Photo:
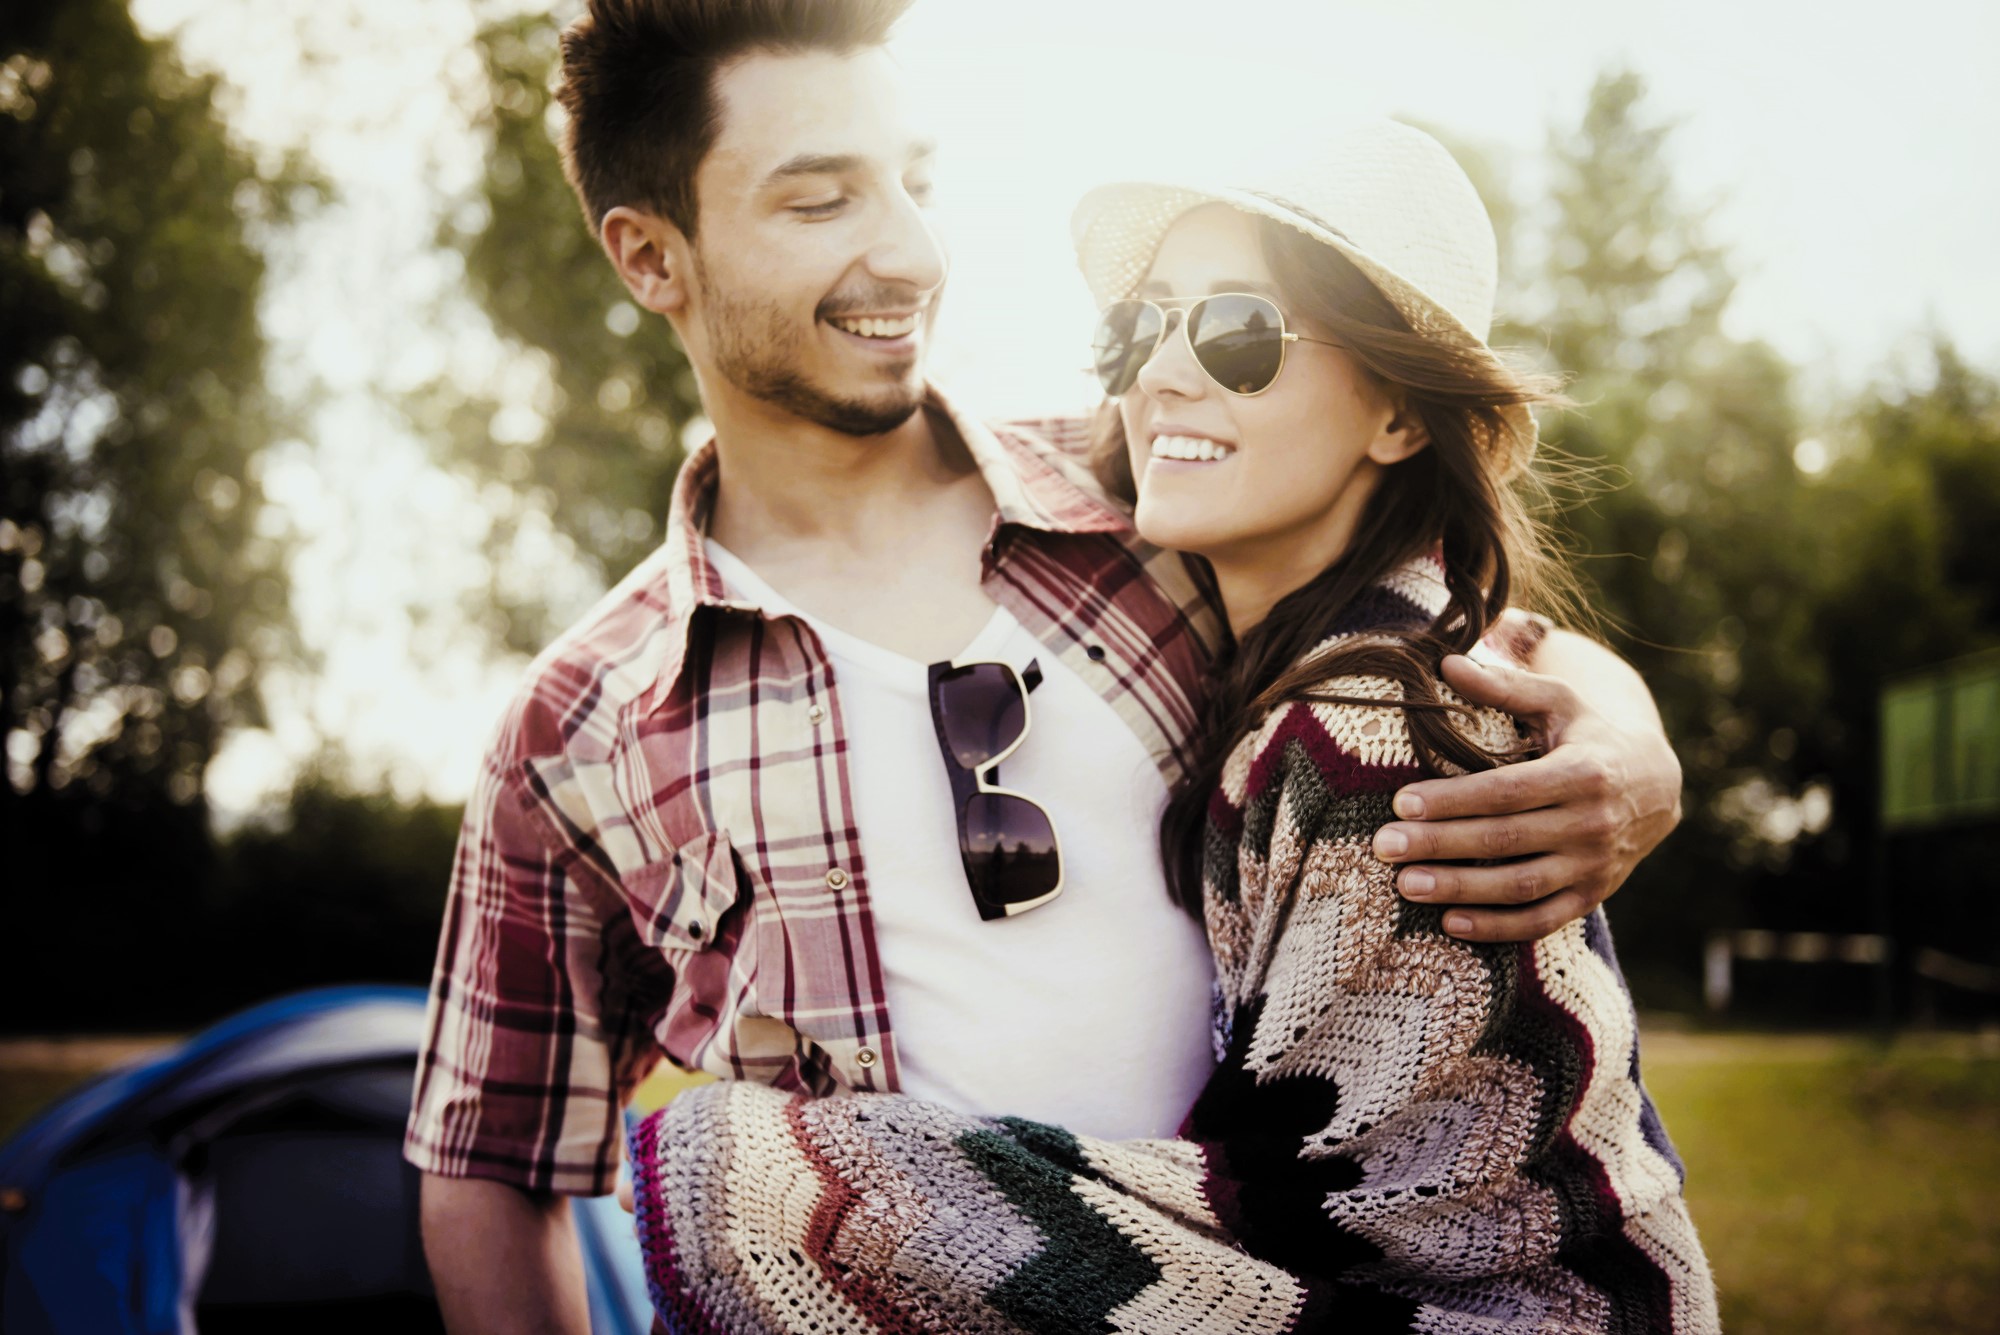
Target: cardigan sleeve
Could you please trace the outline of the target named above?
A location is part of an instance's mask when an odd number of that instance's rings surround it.
[[[1627,1203],[1639,1205],[1677,1257],[1693,1244],[1674,1216],[1678,1185],[1581,1213],[1563,1170],[1564,1133],[1592,1078],[1591,1054],[1528,1015],[1532,946],[1474,946],[1442,936],[1435,910],[1404,903],[1368,847],[1396,788],[1416,774],[1400,710],[1345,703],[1281,708],[1232,758],[1210,814],[1207,914],[1221,989],[1221,1060],[1176,1140],[1104,1141],[1024,1120],[975,1118],[898,1094],[812,1099],[739,1083],[690,1090],[632,1134],[639,1229],[655,1302],[670,1330],[1267,1332],[1455,1328],[1494,1330],[1698,1329],[1641,1245],[1612,1246]],[[1336,682],[1330,692],[1386,698],[1387,682]],[[1514,736],[1507,719],[1480,716],[1489,743]],[[1580,1241],[1595,1270],[1564,1259]]]

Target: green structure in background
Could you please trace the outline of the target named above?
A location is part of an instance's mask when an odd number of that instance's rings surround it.
[[[1884,831],[1910,831],[2000,816],[2000,649],[1953,660],[1923,671],[1895,678],[1884,684],[1881,705],[1881,820]]]
[[[1874,871],[1877,922],[1889,945],[1885,963],[1898,951],[1892,861],[1945,831],[2000,820],[2000,650],[1988,650],[1887,680],[1881,693],[1880,829]],[[2000,998],[2000,968],[1929,946],[1901,942],[1910,976],[1959,990]],[[1884,1032],[1894,1024],[1893,963],[1882,971],[1877,1009]]]

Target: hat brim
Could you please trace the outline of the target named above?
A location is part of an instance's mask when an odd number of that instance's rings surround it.
[[[1078,262],[1094,301],[1101,307],[1131,295],[1150,268],[1162,240],[1175,221],[1191,209],[1216,202],[1288,226],[1342,254],[1386,296],[1419,335],[1505,366],[1483,337],[1421,289],[1317,219],[1275,199],[1233,188],[1154,182],[1117,182],[1093,188],[1082,197],[1072,215],[1071,231]],[[1526,405],[1512,405],[1499,410],[1514,442],[1496,442],[1507,455],[1504,472],[1511,474],[1531,460],[1539,436],[1535,419]]]

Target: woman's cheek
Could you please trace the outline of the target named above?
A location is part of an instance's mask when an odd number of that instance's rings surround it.
[[[1120,414],[1131,473],[1135,488],[1140,484],[1144,477],[1150,456],[1150,448],[1145,427],[1139,416],[1121,403]]]

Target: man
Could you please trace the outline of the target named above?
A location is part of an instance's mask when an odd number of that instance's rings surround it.
[[[1199,930],[1169,905],[1154,850],[1159,807],[1181,764],[1218,621],[1181,560],[1148,548],[1046,435],[965,419],[926,383],[922,364],[947,265],[926,218],[931,147],[914,126],[882,43],[905,0],[596,0],[563,42],[568,166],[586,213],[636,302],[674,325],[716,434],[682,469],[663,546],[536,661],[481,772],[455,868],[407,1153],[424,1172],[425,1242],[448,1321],[463,1331],[585,1330],[582,1276],[564,1197],[613,1188],[624,1100],[656,1061],[818,1093],[896,1089],[1117,1135],[1169,1131],[1205,1072],[1207,960]],[[1553,745],[1547,758],[1487,775],[1412,785],[1377,847],[1413,897],[1488,905],[1447,928],[1476,939],[1532,938],[1593,908],[1676,821],[1679,775],[1648,695],[1627,667],[1590,642],[1558,632],[1536,652],[1537,675],[1453,664],[1464,693],[1541,720]],[[1041,908],[1007,917],[969,895],[945,734],[925,665],[976,658],[1004,662],[1033,688],[1025,738],[1005,759],[1007,786],[1046,811],[1060,838],[1063,892]],[[1506,854],[1504,868],[1445,865]]]

